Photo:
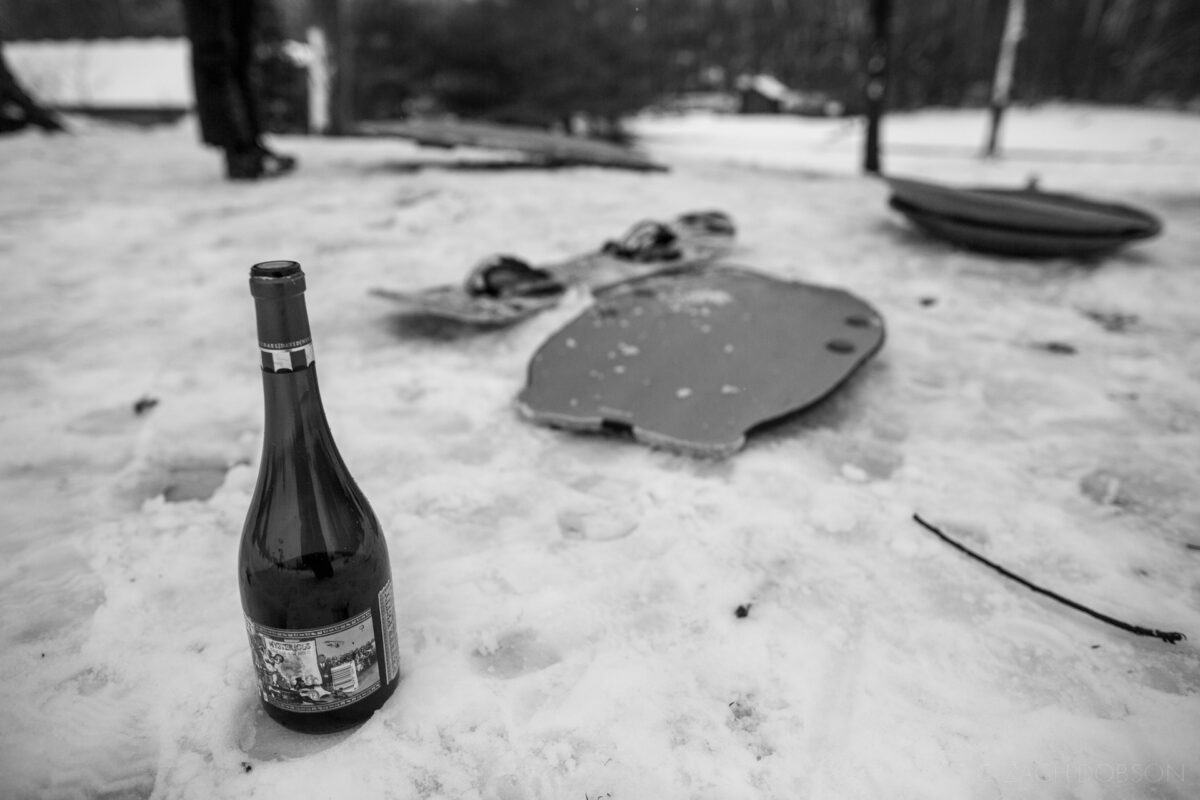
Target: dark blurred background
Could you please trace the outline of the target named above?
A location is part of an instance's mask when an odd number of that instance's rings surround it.
[[[409,115],[445,113],[502,122],[554,127],[584,117],[593,129],[618,128],[620,117],[650,107],[708,106],[725,110],[811,114],[860,114],[871,20],[868,0],[342,0],[340,42],[353,67],[346,91],[355,119],[398,119]],[[1034,0],[1027,4],[1026,31],[1016,65],[1013,102],[1033,104],[1048,99],[1195,108],[1200,100],[1200,3],[1195,0]],[[931,106],[986,106],[1006,12],[1007,0],[893,0],[888,108],[903,110]],[[0,0],[0,38],[4,41],[79,38],[174,37],[184,35],[178,0]],[[305,72],[282,43],[303,40],[319,0],[274,0],[264,20],[261,54],[273,130],[300,130],[305,126]],[[776,87],[754,79],[770,75]]]

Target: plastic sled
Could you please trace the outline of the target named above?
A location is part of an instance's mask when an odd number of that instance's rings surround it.
[[[797,412],[828,396],[881,348],[885,337],[884,320],[870,305],[846,291],[779,279],[738,267],[713,266],[702,269],[684,269],[627,282],[599,294],[594,304],[548,340],[531,359],[526,384],[515,401],[521,415],[534,423],[580,431],[628,430],[638,442],[700,456],[723,457],[742,449],[750,429]]]
[[[1109,252],[1137,240],[1153,237],[1162,231],[1162,223],[1154,215],[1135,207],[1068,194],[1044,192],[1032,186],[1021,189],[983,188],[955,188],[911,179],[886,178],[892,192],[888,205],[906,216],[914,226],[928,234],[972,250],[1012,256],[1036,257],[1088,256]]]

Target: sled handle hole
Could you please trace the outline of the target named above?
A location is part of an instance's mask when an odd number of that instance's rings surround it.
[[[871,326],[871,320],[864,316],[860,315],[852,315],[844,318],[844,323],[850,327],[859,328],[866,328]]]
[[[844,339],[834,339],[827,342],[825,346],[830,351],[839,354],[846,354],[853,353],[857,347],[851,342]]]

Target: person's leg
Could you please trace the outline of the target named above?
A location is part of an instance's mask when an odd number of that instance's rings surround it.
[[[258,8],[257,0],[235,0],[230,9],[229,30],[230,36],[232,80],[235,91],[235,97],[246,124],[246,128],[251,140],[257,143],[262,133],[262,124],[258,106],[257,85],[254,74],[254,53],[256,42],[256,27]]]
[[[253,136],[254,148],[260,154],[263,175],[278,175],[293,170],[297,163],[295,157],[277,153],[267,148],[263,141],[263,124],[260,97],[260,86],[255,58],[255,49],[258,42],[257,32],[261,23],[259,15],[263,11],[257,0],[245,0],[236,4],[233,10],[233,20],[235,79],[247,124]]]
[[[243,35],[237,28],[241,7],[250,4],[247,0],[184,0],[185,20],[190,41],[196,107],[202,142],[225,150],[227,177],[234,179],[253,179],[263,175],[262,159],[256,148],[257,129],[256,120],[245,102],[240,74],[252,53],[243,54],[239,45]]]

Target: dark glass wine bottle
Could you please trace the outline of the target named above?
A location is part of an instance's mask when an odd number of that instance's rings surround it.
[[[330,432],[319,393],[304,293],[305,279],[299,263],[274,260],[252,266],[249,285],[255,302],[265,401],[265,430],[260,472],[242,533],[239,557],[241,598],[263,705],[268,715],[291,729],[316,732],[344,729],[365,720],[394,692],[399,682],[398,646],[390,565],[385,539],[373,511],[344,464]]]

